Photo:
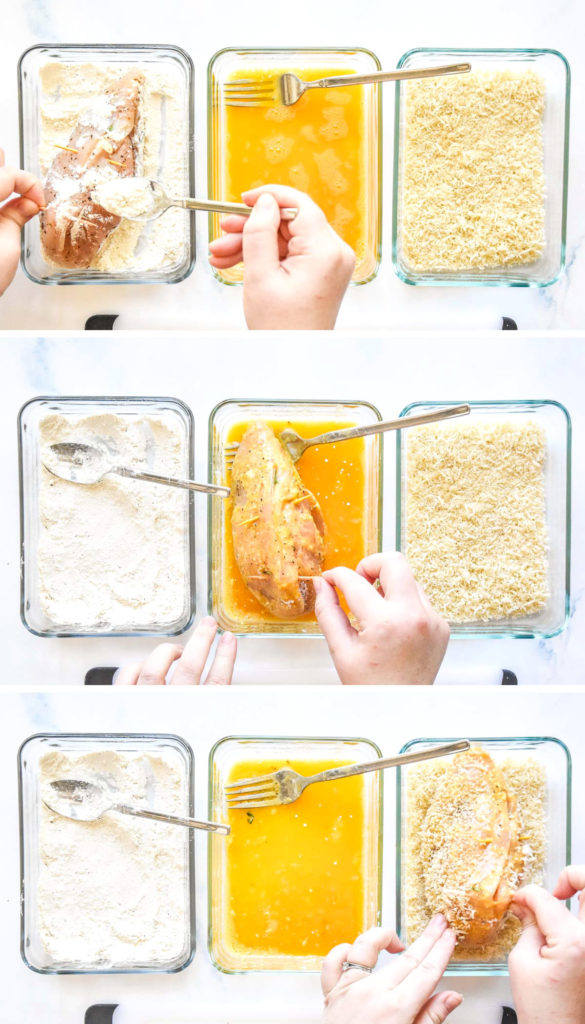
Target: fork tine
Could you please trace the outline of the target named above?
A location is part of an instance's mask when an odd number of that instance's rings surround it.
[[[275,87],[275,83],[272,81],[263,82],[255,80],[240,79],[227,82],[222,86],[224,93],[231,92],[251,92],[255,93],[268,92],[274,92]]]
[[[240,87],[242,88],[226,89],[224,91],[224,96],[232,98],[246,98],[251,96],[270,97],[276,95],[273,87],[262,89],[255,89],[252,87]]]
[[[251,107],[270,106],[271,102],[271,99],[252,99],[247,101],[237,100],[232,100],[228,98],[225,104],[226,106],[237,107]]]
[[[239,809],[263,807],[280,805],[282,802],[280,798],[276,797],[270,799],[262,800],[258,799],[250,801],[243,801],[230,804],[230,809]]]
[[[255,784],[244,786],[225,795],[229,799],[249,793],[266,793],[277,792],[277,786],[273,783],[269,783]]]
[[[260,783],[273,782],[273,775],[269,774],[265,774],[267,775],[246,778],[235,780],[234,782],[224,785],[224,790],[226,791],[248,785]]]
[[[278,797],[278,791],[276,785],[267,785],[259,786],[249,785],[245,790],[241,790],[237,793],[231,793],[227,798],[227,805],[235,800],[251,800],[252,798],[261,800],[265,797]]]

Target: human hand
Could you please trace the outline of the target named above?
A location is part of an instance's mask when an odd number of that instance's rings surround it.
[[[242,199],[254,209],[248,218],[232,215],[222,218],[221,227],[227,233],[210,244],[210,263],[219,270],[229,268],[244,260],[244,312],[249,329],[284,329],[317,330],[334,328],[339,308],[355,266],[355,253],[333,230],[321,209],[304,193],[286,186],[267,185],[244,193]],[[289,222],[280,220],[279,207],[298,208],[297,218]]]
[[[0,206],[0,296],[4,293],[10,284],[15,274],[20,256],[20,236],[23,226],[45,206],[44,192],[40,181],[28,172],[5,166],[5,152],[0,148],[0,203],[5,204]]]
[[[455,948],[455,935],[448,927],[444,917],[438,914],[406,952],[372,975],[357,969],[342,970],[342,963],[347,961],[374,968],[383,949],[395,953],[405,949],[393,930],[374,928],[360,936],[352,945],[346,944],[335,947],[326,958],[323,964],[321,979],[325,1002],[322,1024],[441,1024],[462,1001],[462,995],[453,991],[445,991],[432,995],[444,972]]]
[[[514,896],[511,909],[520,918],[523,928],[519,941],[509,956],[510,981],[519,1024],[585,1024],[585,866],[572,865],[563,869],[552,896],[539,886],[531,885],[519,890]],[[574,916],[560,901],[570,898],[579,892],[579,916]]]
[[[449,625],[432,607],[402,554],[394,552],[371,555],[362,560],[355,571],[342,567],[326,571],[314,581],[316,594],[315,613],[324,635],[341,682],[347,684],[432,684],[442,662],[449,639]],[[356,622],[354,628],[339,602],[335,587],[341,591]]]
[[[169,685],[197,685],[201,683],[207,659],[219,626],[212,617],[205,617],[197,626],[192,636],[184,647],[174,643],[163,643],[156,647],[145,660],[122,667],[115,678],[115,685],[166,685],[166,678],[172,665],[176,663]],[[213,662],[204,682],[207,685],[227,685],[231,683],[237,650],[237,642],[234,635],[228,632],[220,637]]]

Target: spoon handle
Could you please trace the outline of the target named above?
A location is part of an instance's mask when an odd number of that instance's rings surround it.
[[[307,447],[319,444],[336,442],[414,426],[421,425],[469,414],[471,410],[469,404],[463,404],[440,409],[387,421],[374,423],[367,426],[343,429],[326,433],[306,440]]]
[[[225,486],[210,484],[200,484],[192,481],[179,479],[171,477],[166,477],[132,470],[126,467],[113,467],[110,471],[118,475],[160,484],[189,490],[193,491],[218,495],[228,498],[230,494],[230,488]]]
[[[230,835],[230,826],[223,824],[164,814],[163,813],[130,807],[122,804],[116,804],[111,809],[121,813],[163,822],[225,835]]]
[[[187,209],[208,211],[229,214],[235,214],[243,216],[249,216],[253,208],[243,203],[227,202],[186,198],[171,199],[172,205]],[[296,218],[298,211],[296,208],[288,208],[284,207],[280,210],[281,220],[290,221]]]
[[[450,65],[425,68],[400,69],[390,72],[375,72],[367,74],[338,76],[325,78],[305,83],[306,88],[313,88],[318,87],[325,88],[352,85],[416,79],[446,75],[463,73],[471,71],[471,63],[459,63]]]

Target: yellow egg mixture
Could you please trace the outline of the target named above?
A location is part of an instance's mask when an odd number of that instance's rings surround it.
[[[359,86],[308,90],[295,105],[287,107],[275,100],[273,105],[241,107],[224,105],[214,106],[214,168],[212,186],[214,197],[241,202],[242,191],[270,183],[289,185],[309,194],[323,210],[334,229],[356,252],[355,282],[367,280],[375,271],[377,263],[378,218],[377,142],[372,133],[377,132],[375,99],[377,86]],[[323,64],[317,67],[266,69],[241,68],[231,73],[227,82],[244,78],[259,83],[275,80],[282,71],[292,71],[306,81],[332,76],[356,73],[356,68]],[[219,274],[227,281],[239,281],[243,277],[240,266]],[[214,219],[214,238],[220,235],[219,218]],[[222,95],[216,83],[215,94]]]
[[[368,539],[366,488],[367,478],[366,439],[360,438],[333,444],[308,448],[296,465],[304,484],[315,496],[320,506],[326,526],[324,569],[344,565],[354,569],[365,555],[373,552],[366,548]],[[256,621],[276,622],[280,621],[263,608],[246,586],[240,574],[234,555],[231,527],[231,500],[226,503],[225,526],[223,540],[223,559],[224,573],[222,603],[230,619],[235,622]],[[286,427],[294,429],[304,438],[356,425],[347,421],[267,421],[277,435]],[[224,443],[239,442],[250,425],[250,421],[235,423],[227,432]],[[302,617],[299,621],[315,621],[314,613]]]
[[[223,911],[220,915],[223,946],[237,954],[255,953],[324,957],[335,944],[355,938],[360,932],[374,924],[376,911],[367,895],[368,860],[367,852],[366,793],[364,777],[358,776],[333,782],[318,783],[308,787],[296,802],[282,806],[229,811],[227,816],[232,832],[226,841]],[[325,760],[263,758],[238,762],[232,769],[226,782],[273,772],[283,767],[290,767],[306,775],[353,762],[337,758]]]

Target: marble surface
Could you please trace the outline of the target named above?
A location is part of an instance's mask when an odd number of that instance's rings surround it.
[[[215,333],[212,345],[206,333],[174,336],[152,334],[128,339],[114,333],[57,338],[16,337],[0,339],[0,462],[4,474],[0,519],[0,647],[5,655],[2,682],[33,687],[55,684],[80,685],[88,668],[98,665],[117,665],[144,657],[157,641],[150,639],[43,639],[29,634],[19,621],[19,511],[16,419],[21,404],[38,395],[163,395],[184,399],[195,416],[196,478],[206,477],[208,416],[217,402],[227,398],[323,398],[371,401],[386,419],[398,414],[405,405],[416,400],[554,399],[566,405],[573,419],[573,519],[571,620],[567,629],[552,640],[452,640],[439,679],[445,683],[496,683],[505,667],[517,672],[520,683],[584,684],[583,638],[585,625],[585,546],[582,525],[585,515],[583,380],[585,376],[585,342],[581,336],[525,336],[510,332],[478,334],[373,334],[356,341],[337,334],[301,336],[287,358],[285,375],[281,368],[283,336]],[[282,639],[242,638],[234,681],[238,683],[335,683],[337,679],[323,638]],[[395,533],[395,442],[389,437],[384,446],[384,548],[393,549]],[[206,498],[196,502],[197,617],[207,613]]]
[[[580,0],[564,0],[556,5],[540,0],[493,0],[487,12],[466,0],[455,0],[446,6],[422,0],[416,6],[389,4],[384,0],[368,0],[365,18],[352,0],[297,0],[284,30],[281,5],[271,0],[255,0],[252,8],[239,0],[223,0],[220,16],[215,5],[168,0],[163,7],[153,0],[135,1],[100,0],[99,9],[67,0],[19,0],[10,6],[10,19],[3,25],[0,68],[0,141],[11,164],[18,160],[17,61],[24,49],[38,42],[169,42],[186,48],[195,61],[195,138],[196,180],[201,191],[206,183],[206,69],[209,58],[224,46],[326,45],[359,45],[375,50],[384,67],[392,68],[403,53],[416,46],[509,47],[551,47],[564,52],[573,67],[572,121],[567,272],[559,283],[547,289],[502,288],[416,288],[403,284],[394,274],[390,258],[391,234],[394,85],[384,86],[384,220],[383,261],[378,278],[366,286],[351,288],[338,321],[341,329],[426,328],[492,329],[499,327],[501,315],[513,316],[524,329],[579,328],[585,324],[585,194],[579,185],[585,175],[585,140],[582,130],[585,88],[582,42],[585,18]],[[207,221],[202,215],[197,219],[197,266],[186,282],[171,286],[42,287],[29,282],[20,270],[17,282],[0,302],[0,325],[8,329],[81,329],[88,316],[99,312],[120,312],[119,328],[197,329],[242,327],[241,289],[227,287],[214,280],[207,262]]]
[[[134,690],[21,694],[4,692],[1,697],[0,736],[0,812],[4,835],[0,877],[1,932],[0,943],[3,977],[11,979],[2,994],[4,1020],[27,1024],[82,1024],[85,1008],[96,1002],[120,1003],[114,1024],[210,1024],[214,1022],[269,1024],[317,1023],[321,1000],[317,975],[223,975],[212,966],[206,947],[206,836],[196,833],[197,951],[192,965],[180,974],[169,976],[42,976],[31,973],[20,960],[18,942],[19,927],[16,752],[27,736],[40,732],[178,732],[195,751],[196,814],[207,815],[207,757],[212,744],[225,735],[282,735],[284,715],[287,735],[364,736],[376,742],[387,757],[410,739],[421,736],[506,736],[518,731],[527,736],[548,735],[563,739],[573,756],[573,790],[575,807],[585,779],[585,756],[580,727],[585,713],[585,692],[532,691],[510,690],[495,697],[492,690],[429,691],[422,703],[416,691],[402,690],[347,690],[342,701],[332,702],[330,690],[297,691],[304,698],[297,702],[265,701],[257,688],[196,690],[143,690],[139,701]],[[441,984],[461,990],[466,1001],[450,1018],[456,1024],[501,1024],[501,1006],[512,1002],[507,977],[490,978],[451,978]],[[383,922],[390,925],[395,921],[395,775],[386,772],[384,794]],[[582,814],[574,813],[572,859],[582,863],[585,856],[585,821]]]

